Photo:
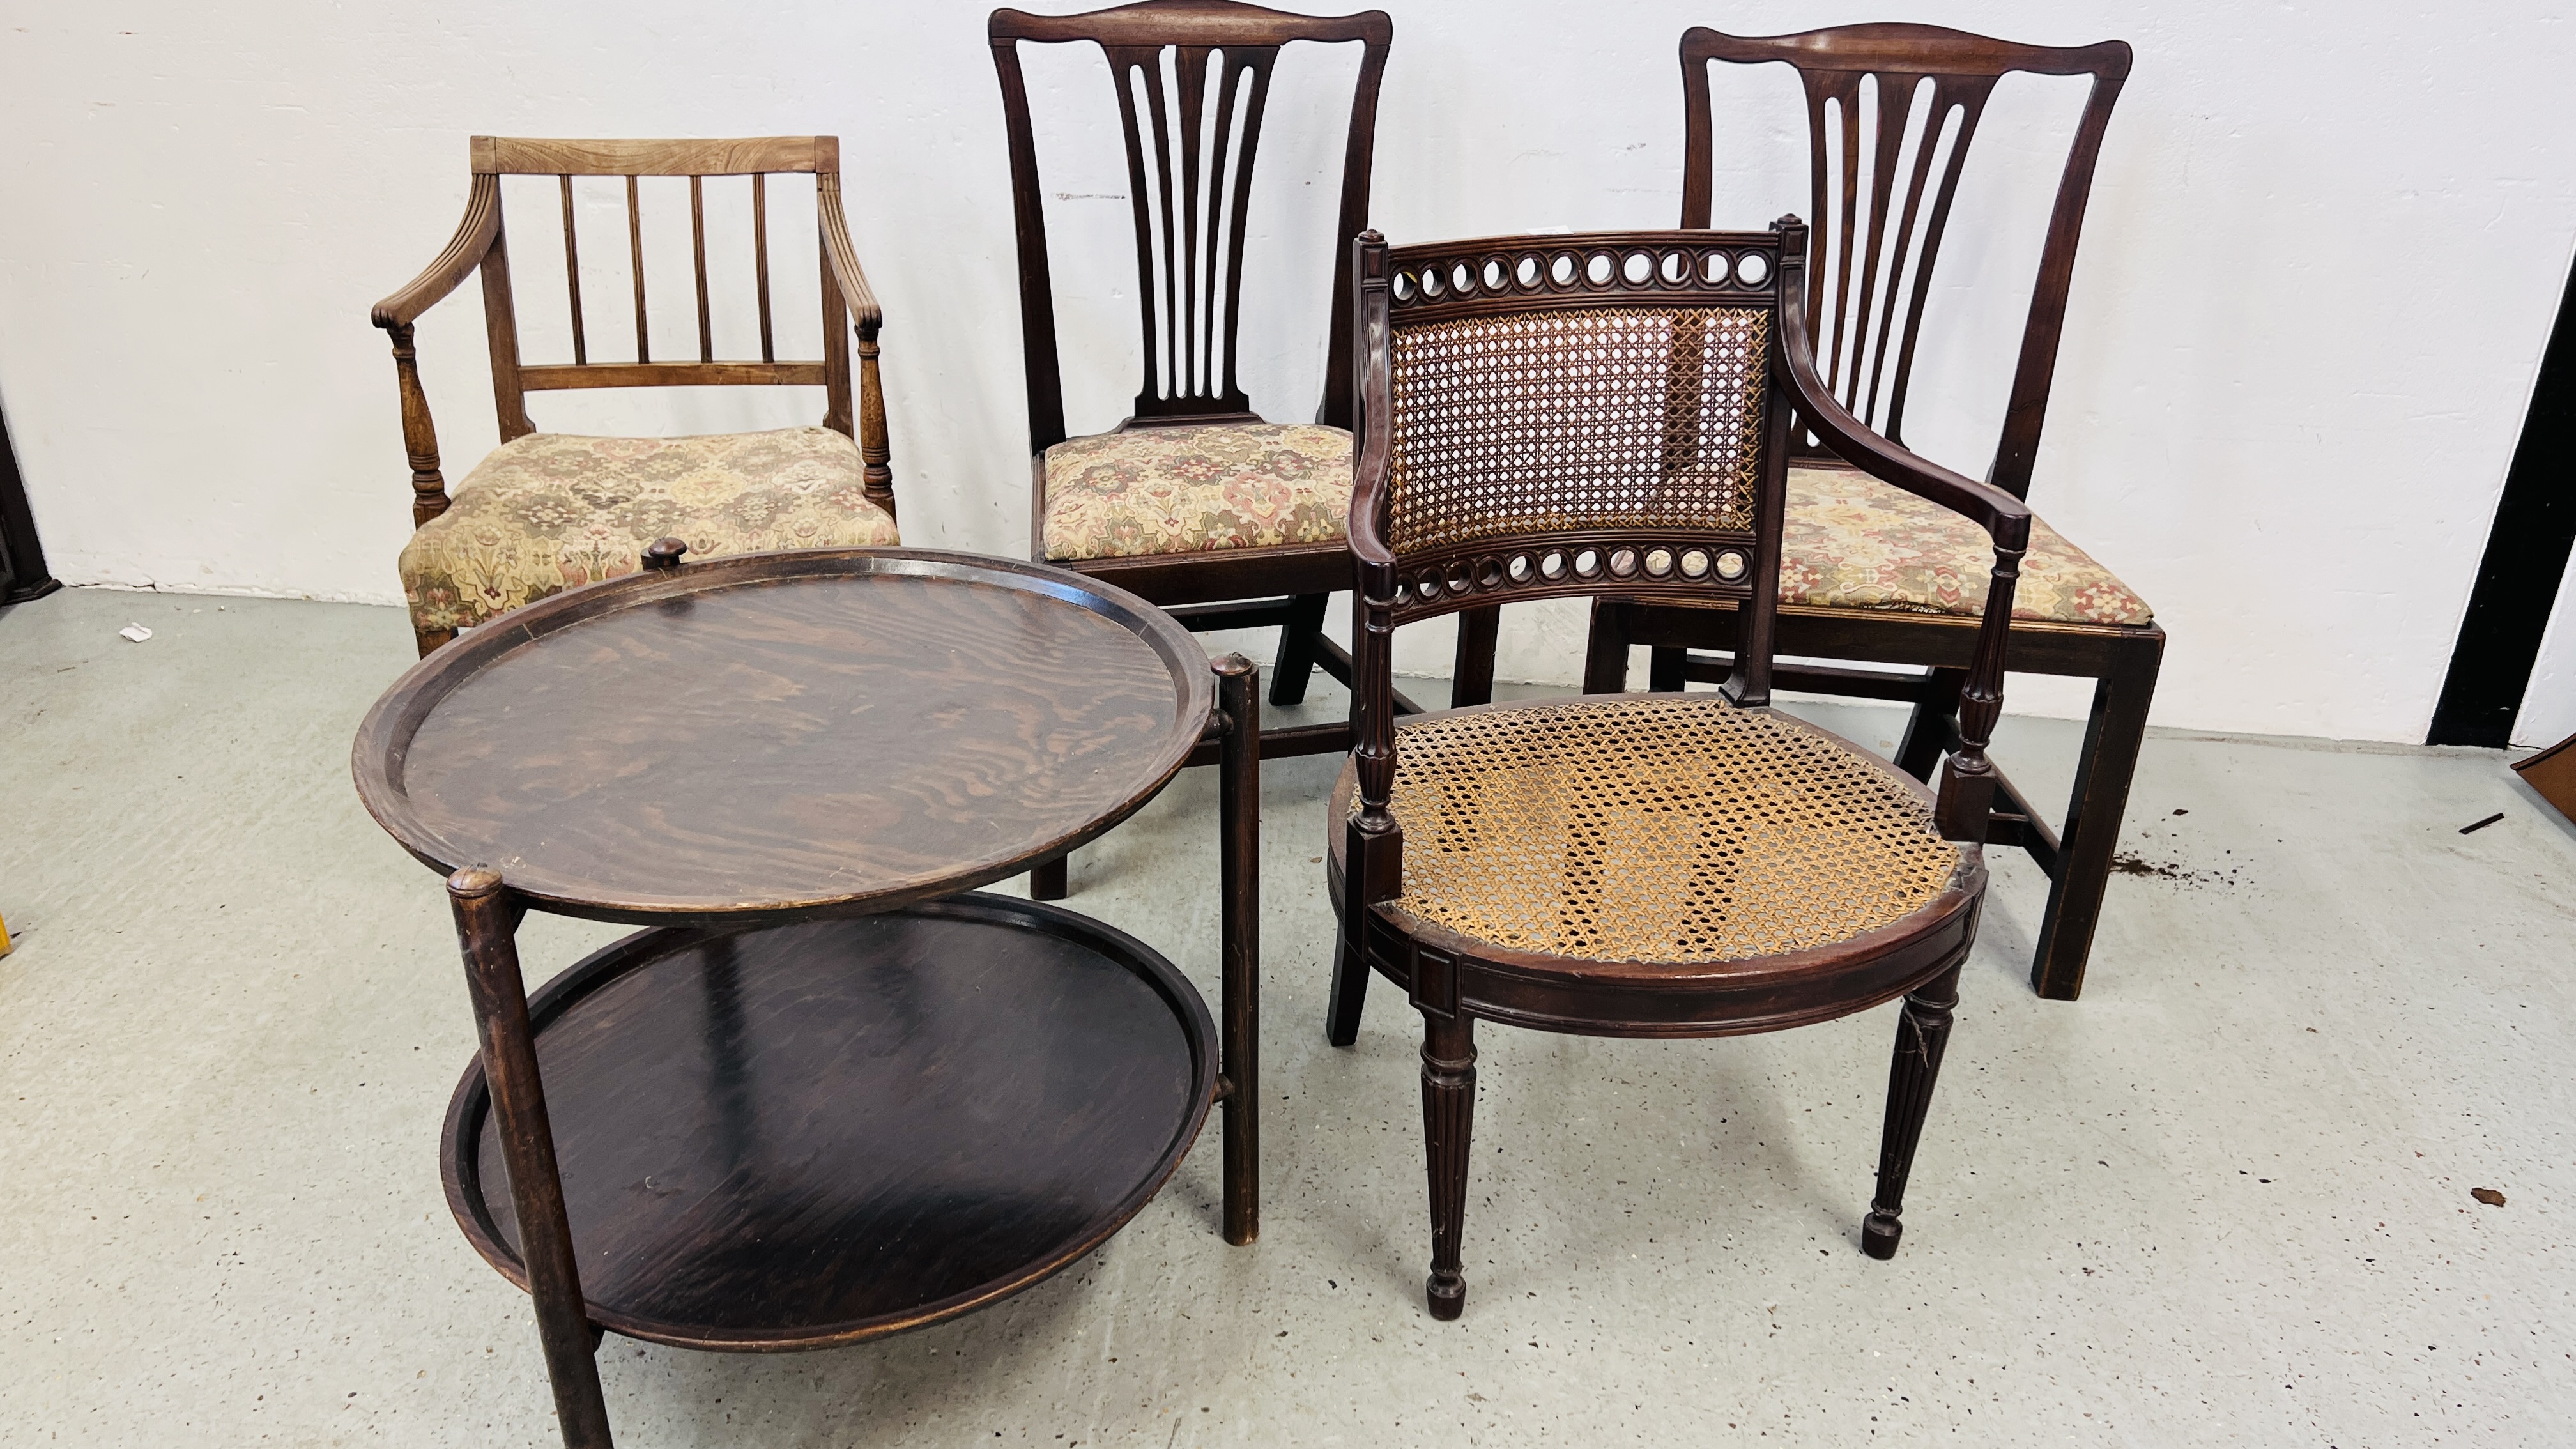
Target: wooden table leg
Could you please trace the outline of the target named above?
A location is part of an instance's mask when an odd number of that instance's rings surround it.
[[[1031,899],[1042,901],[1063,900],[1069,893],[1069,855],[1061,856],[1033,867],[1029,873],[1029,891]]]
[[[498,872],[470,866],[453,874],[448,885],[480,1038],[482,1065],[489,1084],[543,1351],[556,1399],[560,1427],[567,1449],[609,1449],[612,1440],[595,1358],[596,1338],[586,1313],[537,1061],[514,934],[521,910],[508,896]]]
[[[1261,702],[1258,667],[1238,653],[1213,663],[1218,679],[1218,706],[1226,724],[1220,747],[1221,797],[1221,1073],[1229,1088],[1223,1107],[1224,1237],[1232,1245],[1253,1243],[1259,1231],[1258,1032],[1259,1028],[1259,856]]]

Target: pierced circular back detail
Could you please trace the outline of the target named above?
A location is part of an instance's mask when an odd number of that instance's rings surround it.
[[[1770,317],[1760,308],[1668,307],[1573,307],[1395,326],[1392,347],[1393,447],[1388,543],[1399,555],[1497,537],[1580,529],[1677,529],[1750,533],[1755,521]]]
[[[1936,900],[1960,862],[1959,849],[1935,830],[1927,802],[1891,768],[1800,722],[1705,695],[1568,700],[1438,717],[1398,727],[1398,766],[1391,807],[1404,832],[1403,913],[1498,947],[1602,961],[1680,963],[1738,960],[1826,946],[1893,924]]]

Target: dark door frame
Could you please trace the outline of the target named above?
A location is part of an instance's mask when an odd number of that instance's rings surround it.
[[[2427,744],[2505,748],[2510,738],[2576,538],[2576,486],[2569,481],[2576,464],[2576,273],[2571,273],[2541,362],[2524,423],[2427,738]]]
[[[50,576],[7,427],[5,414],[0,414],[0,606],[24,602],[49,594],[62,586]]]

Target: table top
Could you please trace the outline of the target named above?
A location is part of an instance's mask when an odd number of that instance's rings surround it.
[[[998,880],[1099,835],[1153,796],[1183,765],[1210,720],[1214,686],[1203,649],[1177,621],[1123,590],[1047,565],[923,550],[848,549],[719,557],[579,588],[512,612],[436,651],[405,674],[371,710],[354,744],[353,771],[365,807],[410,853],[443,873],[473,864],[497,870],[510,890],[548,911],[613,920],[707,922],[769,912],[885,909]]]

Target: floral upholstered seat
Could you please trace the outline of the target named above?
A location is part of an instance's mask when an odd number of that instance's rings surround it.
[[[1962,516],[1848,467],[1792,467],[1788,475],[1779,601],[1783,605],[1978,616],[1981,612],[1995,553],[1986,532]],[[2015,619],[2110,626],[2151,625],[2153,613],[2142,597],[2036,517],[2013,602]]]
[[[458,484],[448,511],[418,528],[402,551],[398,567],[416,629],[463,629],[573,586],[637,571],[645,548],[666,535],[684,539],[693,557],[784,549],[893,545],[899,542],[895,520],[865,497],[863,455],[851,438],[827,427],[804,427],[761,432],[666,438],[595,437],[538,433],[512,440],[489,455]]]
[[[1071,439],[1046,450],[1042,555],[1052,562],[1332,543],[1344,539],[1351,488],[1352,436],[1337,427],[1256,423],[1132,427],[1120,432]]]

